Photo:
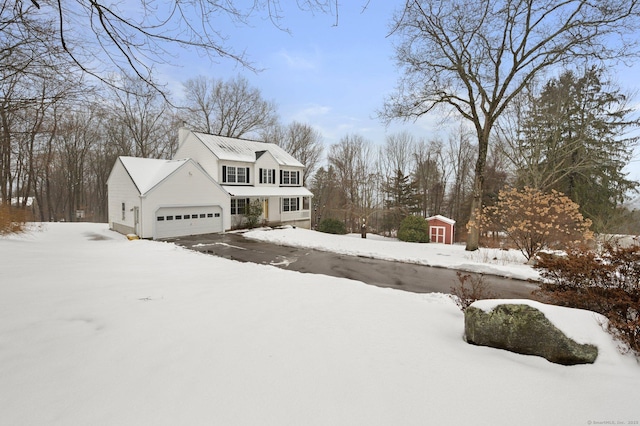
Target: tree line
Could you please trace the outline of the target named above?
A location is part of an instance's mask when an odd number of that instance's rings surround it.
[[[507,187],[536,189],[545,193],[562,193],[578,205],[583,216],[591,221],[595,232],[639,232],[636,215],[624,208],[623,203],[639,184],[630,180],[624,170],[631,160],[638,137],[629,135],[640,123],[629,103],[630,98],[607,80],[604,69],[591,66],[581,70],[566,70],[541,85],[528,84],[494,125],[498,130],[490,140],[489,149],[483,170],[482,206],[494,206],[501,190]],[[343,220],[351,232],[357,232],[364,223],[375,231],[393,234],[406,216],[416,214],[426,217],[438,214],[454,219],[458,225],[456,231],[457,240],[466,239],[467,224],[471,219],[478,149],[478,142],[473,130],[465,126],[463,121],[457,129],[451,132],[448,140],[417,138],[407,132],[388,136],[382,146],[377,147],[358,135],[346,135],[340,142],[329,147],[326,167],[320,168],[310,183],[315,196],[315,222],[328,218]]]
[[[457,239],[462,239],[471,216],[478,149],[474,132],[461,121],[444,140],[419,137],[406,132],[388,135],[380,146],[357,134],[349,134],[325,149],[321,134],[310,125],[297,122],[281,124],[274,102],[264,99],[259,89],[240,76],[225,81],[203,76],[185,81],[182,105],[176,106],[162,94],[135,77],[123,75],[109,77],[123,89],[89,84],[83,74],[64,73],[44,67],[34,61],[19,74],[2,65],[0,125],[0,189],[3,202],[32,208],[35,220],[107,220],[106,180],[118,155],[152,158],[172,158],[177,148],[177,127],[186,126],[193,130],[233,137],[248,137],[278,144],[306,165],[305,184],[314,192],[313,224],[329,218],[341,220],[351,232],[358,232],[363,224],[377,232],[394,235],[403,219],[412,213],[426,217],[441,214],[457,221]],[[539,86],[530,84],[495,125],[499,130],[493,138],[484,171],[483,206],[492,205],[505,185],[563,192],[580,206],[582,214],[593,222],[596,231],[619,230],[625,211],[619,207],[627,194],[637,186],[623,174],[638,138],[623,136],[639,124],[620,89],[606,82],[604,70],[592,66],[580,72],[569,70]]]
[[[443,108],[458,114],[462,123],[446,142],[407,134],[390,135],[380,148],[357,134],[347,135],[326,150],[327,163],[313,174],[323,154],[322,136],[304,123],[280,123],[273,103],[265,99],[241,77],[225,81],[205,76],[184,82],[184,103],[179,106],[153,76],[154,64],[163,62],[168,44],[191,47],[215,57],[229,58],[250,69],[250,62],[224,43],[225,37],[216,30],[214,17],[245,24],[251,15],[266,13],[279,28],[282,16],[279,1],[265,0],[245,9],[230,2],[174,2],[177,8],[157,9],[154,14],[144,13],[148,5],[141,1],[138,16],[126,19],[116,6],[100,3],[0,1],[0,196],[3,202],[25,206],[34,198],[36,220],[106,219],[106,178],[118,154],[169,159],[176,150],[176,128],[185,123],[192,129],[237,137],[250,137],[278,143],[307,165],[306,182],[315,192],[314,217],[339,217],[353,230],[363,223],[389,233],[406,214],[444,214],[457,220],[459,232],[469,222],[468,250],[477,248],[479,233],[476,218],[483,205],[491,205],[503,184],[566,192],[598,230],[611,229],[619,216],[619,204],[634,184],[622,173],[637,139],[623,136],[638,124],[623,92],[606,82],[605,68],[612,61],[637,58],[634,34],[640,26],[638,1],[604,0],[595,4],[584,0],[531,2],[482,0],[441,2],[433,0],[406,1],[391,21],[401,75],[396,91],[387,98],[379,114],[382,120],[413,119]],[[302,8],[336,14],[338,2],[313,0],[299,3]],[[201,16],[202,31],[193,32],[193,16]]]
[[[178,127],[185,126],[193,130],[239,138],[251,138],[280,144],[295,157],[306,163],[309,170],[315,169],[322,153],[322,136],[309,125],[297,122],[286,124],[280,122],[273,102],[265,100],[258,89],[251,87],[245,78],[237,77],[226,81],[202,77],[184,82],[185,101],[176,107],[162,94],[132,76],[119,76],[118,85],[126,90],[89,85],[81,76],[73,80],[73,74],[51,78],[49,74],[35,74],[25,78],[22,74],[6,75],[1,80],[0,141],[0,192],[3,203],[32,208],[35,219],[44,221],[107,220],[107,179],[118,156],[132,156],[148,158],[172,158],[178,146]]]

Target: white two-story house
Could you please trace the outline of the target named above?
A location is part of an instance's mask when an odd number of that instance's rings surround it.
[[[304,165],[275,144],[225,137],[190,131],[184,128],[179,130],[179,147],[173,160],[162,160],[119,157],[108,179],[109,211],[110,228],[126,234],[135,234],[142,238],[165,238],[225,231],[243,226],[247,206],[253,202],[260,202],[263,211],[261,221],[265,224],[289,224],[310,229],[311,221],[310,209],[312,193],[302,186]]]

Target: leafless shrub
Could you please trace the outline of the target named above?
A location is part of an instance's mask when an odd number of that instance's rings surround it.
[[[456,304],[463,312],[476,300],[497,298],[497,296],[489,290],[488,284],[485,280],[483,275],[478,275],[464,274],[461,272],[456,272],[458,283],[457,281],[456,285],[451,287],[451,293],[454,297]]]

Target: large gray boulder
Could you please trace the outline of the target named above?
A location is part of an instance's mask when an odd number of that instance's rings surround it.
[[[593,363],[598,355],[597,347],[589,344],[580,344],[569,338],[545,317],[543,313],[534,307],[526,304],[499,304],[488,313],[472,305],[465,310],[465,334],[467,342],[472,344],[503,349],[521,354],[541,356],[551,362],[566,365]]]

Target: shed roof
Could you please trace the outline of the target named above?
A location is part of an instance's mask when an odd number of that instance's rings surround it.
[[[425,219],[428,221],[435,220],[439,220],[448,224],[453,225],[455,224],[455,220],[445,217],[441,215],[435,215]]]
[[[279,146],[275,144],[221,136],[198,132],[191,132],[221,160],[245,162],[255,162],[257,158],[262,155],[257,153],[268,151],[281,166],[303,167],[305,166]]]
[[[140,195],[144,195],[162,181],[190,160],[186,159],[174,160],[166,160],[142,158],[121,156],[119,159],[139,191]]]

